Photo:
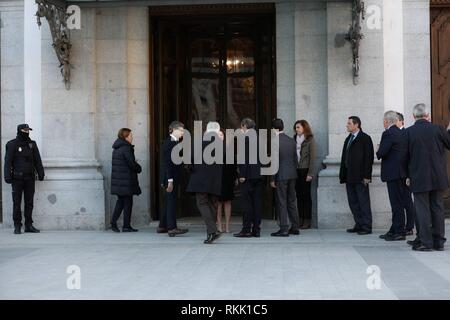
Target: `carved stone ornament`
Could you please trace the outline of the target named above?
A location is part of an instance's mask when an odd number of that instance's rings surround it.
[[[37,14],[36,12],[38,26],[41,27],[41,18],[46,18],[50,29],[53,42],[53,47],[60,64],[59,65],[65,86],[68,91],[70,88],[70,71],[71,67],[70,60],[70,51],[71,47],[70,40],[70,32],[67,26],[67,21],[71,14],[66,13],[66,4],[60,1],[40,0],[36,0],[38,7]]]
[[[353,0],[352,9],[352,21],[349,32],[347,33],[346,40],[350,42],[352,51],[353,59],[353,81],[354,85],[358,85],[358,80],[360,67],[359,62],[359,52],[360,42],[364,35],[361,32],[361,21],[365,19],[364,12],[365,14],[364,2],[360,0]]]

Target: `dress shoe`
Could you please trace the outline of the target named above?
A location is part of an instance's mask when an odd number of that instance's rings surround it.
[[[379,236],[380,239],[384,239],[389,236],[393,234],[390,232],[388,232]]]
[[[279,231],[272,233],[271,232],[271,236],[278,237],[289,237],[289,233],[290,232],[286,231],[279,230]]]
[[[204,240],[204,244],[211,244],[216,240],[221,237],[222,233],[218,232],[210,234],[209,233],[206,240]]]
[[[119,228],[118,228],[117,224],[111,224],[111,230],[114,232],[120,232]]]
[[[158,227],[156,231],[156,232],[160,234],[165,233],[166,233],[169,231],[165,228]]]
[[[421,251],[426,252],[433,251],[433,249],[427,247],[422,244],[415,246],[412,247],[412,250],[417,251]]]
[[[243,238],[249,238],[253,236],[251,232],[239,231],[241,232],[233,234],[234,237]]]
[[[188,232],[188,229],[184,229],[174,228],[176,229],[168,230],[168,234],[170,237],[174,237],[178,235],[184,234]]]
[[[406,240],[406,237],[404,235],[398,234],[390,234],[385,237],[385,241],[402,241]]]
[[[138,232],[138,229],[135,229],[130,226],[131,227],[124,227],[122,228],[122,232]]]
[[[288,233],[294,235],[299,235],[300,233],[301,232],[297,229],[289,229]]]
[[[405,234],[406,236],[410,236],[413,235],[413,230],[406,230]]]
[[[260,237],[260,232],[258,231],[256,232],[252,232],[252,236],[258,238]]]
[[[356,232],[358,233],[356,234],[361,235],[367,235],[372,234],[372,231],[366,230],[361,230]]]
[[[352,227],[354,228],[347,229],[346,232],[351,233],[358,233],[356,232],[360,231],[362,230],[356,227]]]
[[[21,226],[15,226],[14,230],[14,234],[21,234]]]
[[[433,246],[433,249],[436,251],[444,251],[444,246],[443,245],[439,246],[435,246],[437,245]]]
[[[309,219],[305,219],[302,224],[301,224],[299,228],[302,229],[310,229],[311,227],[311,220]]]
[[[407,244],[411,246],[416,246],[420,244],[420,240],[417,238],[413,240],[409,240],[408,239]]]
[[[32,225],[28,226],[26,226],[24,232],[29,233],[40,233],[40,230],[37,229]]]

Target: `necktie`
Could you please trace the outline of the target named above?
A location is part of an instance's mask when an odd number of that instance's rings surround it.
[[[355,137],[352,133],[351,135],[348,142],[347,146],[347,150],[348,150],[352,143],[355,138]]]

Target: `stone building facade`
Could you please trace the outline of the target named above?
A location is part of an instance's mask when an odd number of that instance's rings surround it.
[[[131,127],[134,132],[137,158],[144,170],[140,177],[142,195],[136,198],[133,214],[133,225],[146,225],[152,220],[152,199],[158,191],[152,185],[151,132],[152,121],[151,60],[153,48],[149,31],[149,10],[156,6],[221,6],[245,5],[245,1],[194,0],[188,1],[117,1],[105,3],[101,1],[66,1],[81,7],[81,29],[70,30],[71,54],[71,85],[68,91],[62,80],[47,21],[43,20],[40,30],[36,23],[34,1],[22,0],[0,1],[1,85],[1,142],[2,152],[7,141],[14,137],[17,123],[28,122],[34,129],[32,136],[39,143],[46,170],[46,181],[37,184],[34,213],[36,225],[43,229],[103,229],[108,223],[115,200],[109,193],[111,162],[111,146],[119,127]],[[352,19],[352,1],[300,0],[256,1],[251,3],[272,3],[274,8],[276,115],[285,120],[286,126],[291,127],[295,119],[307,119],[314,130],[318,146],[318,177],[314,183],[314,224],[320,228],[342,228],[352,226],[352,221],[344,186],[339,184],[338,173],[341,150],[346,135],[345,125],[348,115],[358,115],[362,120],[362,126],[377,145],[382,132],[382,117],[385,110],[393,109],[404,113],[407,125],[412,124],[412,107],[417,103],[431,104],[430,49],[430,0],[365,0],[365,18],[362,22],[363,37],[359,49],[360,67],[358,81],[354,85],[352,48],[346,38]],[[385,185],[379,180],[379,162],[375,162],[371,196],[375,227],[386,227],[390,221],[390,209]],[[7,227],[12,225],[10,186],[2,182],[2,223]]]

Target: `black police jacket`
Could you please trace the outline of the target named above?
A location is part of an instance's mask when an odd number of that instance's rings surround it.
[[[28,138],[18,137],[9,141],[6,145],[5,159],[4,164],[4,178],[7,183],[11,183],[12,179],[20,179],[35,178],[36,172],[40,181],[43,180],[45,175],[43,166],[39,151],[36,142]]]

